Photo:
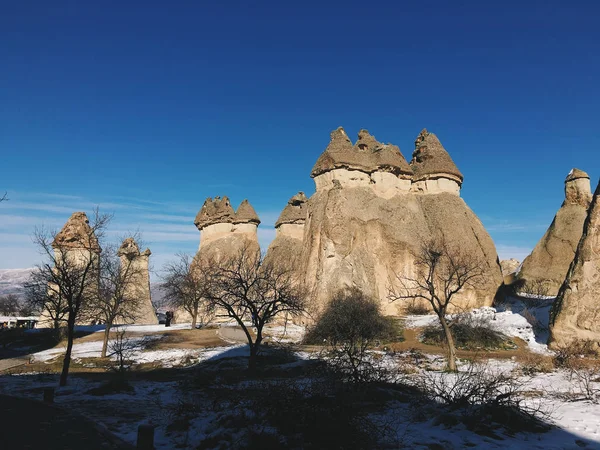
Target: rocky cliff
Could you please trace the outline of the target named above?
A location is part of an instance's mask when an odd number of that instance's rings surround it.
[[[575,255],[568,269],[565,280],[561,286],[551,312],[550,331],[550,346],[554,348],[569,345],[575,341],[589,340],[595,343],[596,349],[600,351],[600,182],[592,199],[583,227],[582,234],[576,249]]]
[[[583,226],[592,196],[588,174],[578,169],[572,169],[565,180],[565,199],[545,234],[537,244],[530,255],[526,257],[516,278],[523,283],[531,285],[543,285],[546,295],[555,296],[564,280],[582,234]]]
[[[435,135],[423,130],[415,142],[415,150],[410,166],[397,147],[390,144],[381,144],[365,130],[361,130],[357,143],[353,146],[343,129],[339,128],[331,133],[330,143],[316,163],[311,175],[315,179],[316,193],[309,199],[302,252],[302,260],[306,283],[312,288],[315,303],[323,305],[335,290],[345,286],[354,286],[380,299],[388,313],[395,314],[399,305],[387,302],[388,287],[396,281],[396,274],[413,274],[415,256],[422,244],[433,237],[441,236],[481,260],[485,268],[485,281],[475,289],[465,293],[458,301],[461,307],[491,305],[497,289],[502,283],[502,276],[494,244],[480,221],[459,196],[462,175]]]

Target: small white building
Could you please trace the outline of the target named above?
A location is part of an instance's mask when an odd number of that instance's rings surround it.
[[[35,316],[0,316],[0,329],[13,328],[20,328],[31,329],[35,328],[39,318]]]

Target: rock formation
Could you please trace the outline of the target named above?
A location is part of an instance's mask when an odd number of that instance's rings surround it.
[[[89,224],[89,220],[87,216],[84,212],[74,212],[60,231],[54,238],[52,245],[57,263],[61,261],[70,261],[74,267],[78,266],[86,267],[90,261],[97,260],[101,251],[97,238]],[[94,280],[99,281],[98,265],[91,266],[94,273],[88,275],[89,285],[89,289],[98,289],[98,284]],[[50,316],[45,309],[41,314],[39,321],[38,326],[43,327],[51,327],[54,325]]]
[[[550,346],[555,348],[569,345],[576,341],[592,341],[595,345],[596,349],[600,351],[600,182],[592,199],[584,224],[581,237],[578,244],[574,258],[569,266],[565,280],[561,286],[551,311],[550,332]]]
[[[139,302],[134,321],[127,323],[143,324],[145,325],[158,324],[158,320],[155,313],[151,300],[149,269],[149,257],[151,254],[150,249],[140,252],[138,245],[134,239],[130,237],[124,240],[118,251],[118,255],[121,260],[121,273],[127,274],[128,282],[126,287],[128,294],[133,296]]]
[[[197,257],[203,255],[217,259],[235,254],[247,245],[252,250],[260,250],[257,235],[257,228],[260,223],[258,216],[253,208],[247,200],[243,201],[235,213],[230,203],[229,198],[225,197],[207,198],[195,219],[194,223],[201,233],[200,243]]]
[[[412,162],[408,164],[397,146],[380,143],[365,130],[361,130],[354,146],[343,129],[339,128],[331,133],[330,143],[317,161],[311,173],[316,185],[316,192],[308,202],[302,253],[302,260],[306,283],[311,287],[317,304],[323,305],[335,290],[345,286],[356,286],[365,292],[380,299],[388,313],[395,314],[399,305],[387,302],[388,287],[396,280],[395,274],[411,275],[414,271],[414,256],[423,242],[440,235],[483,261],[486,279],[477,289],[465,293],[459,300],[460,306],[491,306],[497,289],[503,281],[494,244],[480,221],[459,196],[463,177],[435,135],[423,130],[416,139]]]
[[[304,226],[307,214],[307,198],[302,191],[290,198],[290,199],[280,215],[275,225],[276,231],[276,237],[271,243],[268,249],[266,259],[275,263],[286,265],[291,263],[300,257],[302,249],[304,234]]]
[[[220,260],[237,255],[243,248],[251,252],[260,252],[257,234],[257,230],[260,220],[254,209],[247,200],[243,200],[238,209],[234,211],[227,196],[222,198],[218,196],[213,199],[208,197],[193,221],[201,234],[199,248],[192,264],[192,270],[196,270],[203,259],[204,261]],[[184,323],[192,321],[191,315],[181,307],[175,311],[175,322]]]
[[[522,267],[517,276],[522,283],[543,285],[549,296],[555,296],[564,280],[582,234],[583,226],[592,196],[589,176],[584,172],[578,169],[572,169],[565,180],[565,199],[548,229],[531,253],[523,262]]]
[[[512,284],[515,280],[516,274],[519,269],[521,265],[521,262],[513,258],[509,259],[500,261],[500,264],[505,285]]]

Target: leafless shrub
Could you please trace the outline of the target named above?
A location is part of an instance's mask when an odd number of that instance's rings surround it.
[[[117,330],[114,340],[110,341],[108,346],[111,356],[116,357],[116,362],[110,369],[123,376],[130,368],[133,355],[142,348],[143,344],[139,340],[130,338],[127,334],[125,330]]]
[[[517,295],[537,299],[543,299],[550,295],[551,286],[549,281],[542,279],[535,279],[533,280],[521,280],[515,284],[515,288]]]
[[[489,365],[471,362],[465,369],[455,373],[425,372],[418,379],[417,386],[429,400],[445,405],[452,411],[457,412],[466,419],[465,423],[471,427],[489,426],[494,423],[499,423],[513,431],[536,430],[541,430],[546,428],[541,420],[547,417],[549,413],[543,409],[541,403],[533,403],[531,399],[525,400],[525,390],[526,381],[512,373],[492,369]]]
[[[469,350],[514,349],[516,346],[508,337],[492,328],[490,322],[490,317],[482,315],[478,317],[468,313],[460,313],[452,316],[449,325],[457,347]],[[446,345],[446,336],[439,324],[427,326],[423,331],[421,337],[425,343],[429,343],[437,345]]]
[[[517,359],[520,365],[519,368],[521,372],[525,375],[529,376],[534,375],[538,373],[551,373],[554,369],[554,365],[553,361],[551,357],[535,353],[528,353],[518,356]]]
[[[427,315],[432,312],[431,308],[427,307],[423,302],[413,299],[412,301],[408,302],[405,308],[406,314],[413,315]]]
[[[384,316],[381,312],[379,303],[374,299],[365,295],[359,289],[354,288],[340,291],[336,293],[314,327],[308,330],[305,339],[306,344],[324,345],[323,357],[328,363],[343,379],[358,383],[387,380],[390,375],[385,369],[385,354],[376,354],[371,351],[375,346],[383,341],[397,340],[400,332],[393,320]]]
[[[590,401],[594,403],[600,403],[600,361],[596,360],[580,360],[573,361],[569,369],[569,378],[572,384],[571,397],[575,399],[582,399]]]
[[[572,365],[577,365],[579,360],[582,358],[598,356],[594,346],[596,346],[594,342],[587,340],[578,340],[580,341],[575,341],[568,344],[559,346],[555,351],[554,361],[554,365],[558,368],[570,369]]]

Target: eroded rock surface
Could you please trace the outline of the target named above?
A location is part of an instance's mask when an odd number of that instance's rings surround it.
[[[134,319],[124,323],[131,323],[149,325],[158,324],[158,320],[153,307],[151,299],[149,268],[149,258],[152,252],[148,249],[140,253],[136,240],[130,237],[124,240],[118,251],[118,255],[121,260],[121,267],[122,273],[129,274],[130,278],[127,287],[128,295],[134,296],[138,302],[138,306]]]
[[[523,262],[522,267],[516,278],[529,285],[544,284],[548,296],[555,296],[563,282],[573,258],[582,234],[584,223],[592,196],[588,174],[578,169],[573,169],[565,179],[565,198],[561,206],[548,229],[531,253]]]
[[[481,260],[485,268],[485,281],[475,289],[464,293],[458,301],[460,307],[491,305],[502,278],[495,247],[480,221],[459,196],[463,177],[435,135],[423,130],[416,141],[411,166],[407,163],[397,147],[381,144],[361,129],[357,143],[353,145],[341,127],[331,133],[330,143],[318,160],[311,174],[316,183],[316,192],[309,200],[302,249],[302,260],[306,283],[312,288],[315,303],[323,305],[340,287],[355,286],[381,300],[386,312],[396,314],[400,305],[387,302],[388,288],[396,281],[396,274],[413,274],[415,256],[423,243],[434,237],[440,236]]]
[[[551,312],[550,335],[550,346],[555,348],[569,345],[576,341],[592,341],[600,351],[600,182],[596,190],[583,226],[582,234],[573,260],[570,265],[564,282],[561,286]]]

